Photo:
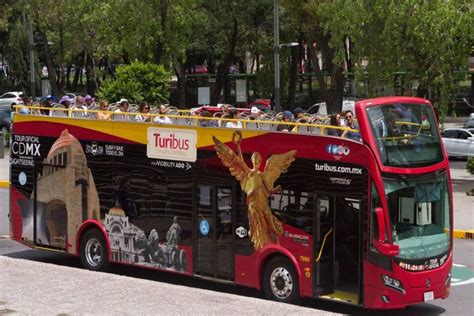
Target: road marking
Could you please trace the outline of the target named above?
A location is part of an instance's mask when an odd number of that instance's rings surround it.
[[[474,283],[474,271],[465,265],[453,263],[452,272],[451,286],[456,286],[469,284]]]
[[[464,285],[472,283],[474,283],[474,278],[471,278],[471,279],[464,281],[456,283],[452,283],[451,286],[455,287],[454,286]]]

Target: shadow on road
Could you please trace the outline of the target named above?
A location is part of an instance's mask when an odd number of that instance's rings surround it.
[[[147,269],[137,268],[113,264],[108,273],[112,273],[129,277],[161,282],[189,287],[197,288],[255,298],[263,298],[263,295],[257,290],[243,287],[220,283],[164,272]],[[329,301],[305,299],[300,305],[306,307],[337,313],[349,315],[385,315],[389,316],[408,315],[439,315],[445,313],[445,309],[435,305],[425,303],[407,307],[402,310],[391,310],[387,311],[375,310],[364,310],[362,308]],[[62,254],[36,250],[25,250],[4,255],[11,258],[16,258],[76,268],[81,268],[79,258],[73,256]]]

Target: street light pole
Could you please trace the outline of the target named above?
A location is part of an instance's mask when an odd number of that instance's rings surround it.
[[[281,112],[280,97],[280,54],[279,31],[279,0],[274,0],[274,81],[275,79],[274,86],[274,109],[277,113]]]

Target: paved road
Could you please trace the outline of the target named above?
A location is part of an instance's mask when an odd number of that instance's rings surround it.
[[[284,305],[263,300],[261,294],[256,290],[221,284],[160,272],[114,265],[110,273],[91,272],[80,269],[78,258],[55,253],[32,250],[8,239],[0,239],[0,312],[8,310],[24,313],[47,314],[133,314],[183,314],[273,314],[277,315],[290,314],[320,314],[329,313],[363,315],[472,315],[474,291],[474,243],[470,240],[454,240],[454,252],[456,265],[453,269],[453,285],[450,297],[446,300],[441,300],[410,306],[403,310],[389,311],[369,311],[346,305],[317,300],[306,300],[299,306]]]

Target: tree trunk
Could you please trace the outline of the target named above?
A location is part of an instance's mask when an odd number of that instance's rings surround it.
[[[78,56],[77,61],[74,76],[72,85],[72,89],[73,91],[77,91],[78,89],[78,83],[81,76],[79,75],[81,75],[84,64],[84,52],[83,52]]]
[[[177,67],[174,68],[175,73],[177,77],[177,82],[178,102],[178,107],[182,109],[186,108],[186,82],[185,71],[184,67],[182,63],[178,63]]]
[[[90,96],[95,94],[95,78],[94,73],[95,69],[94,68],[94,64],[92,56],[90,54],[86,54],[86,61],[85,65],[86,69],[86,86],[87,92]]]
[[[229,67],[231,63],[235,58],[235,49],[237,41],[238,33],[238,20],[234,17],[233,23],[233,27],[231,33],[228,38],[229,42],[229,49],[223,61],[219,65],[217,70],[215,87],[212,93],[211,101],[211,105],[215,106],[219,101],[222,89],[228,77]]]
[[[160,0],[160,5],[161,31],[162,37],[166,32],[169,7],[169,0]],[[165,45],[165,41],[161,36],[157,41],[154,53],[154,62],[157,64],[161,64]]]
[[[59,75],[60,89],[62,95],[64,93],[65,85],[64,66],[65,54],[64,37],[64,33],[62,25],[60,25],[59,28],[60,43],[59,44],[60,56],[60,60],[59,64],[60,68]]]
[[[42,45],[43,51],[45,58],[46,65],[48,72],[48,78],[50,82],[52,94],[53,95],[59,98],[60,94],[57,84],[57,80],[55,71],[55,67],[53,62],[53,58],[50,49],[48,45],[48,39],[46,33],[39,29],[39,33],[42,40]]]
[[[290,79],[289,83],[288,92],[287,109],[289,109],[293,110],[295,106],[296,83],[297,76],[298,56],[298,48],[292,46],[291,51],[291,58],[290,75]]]

